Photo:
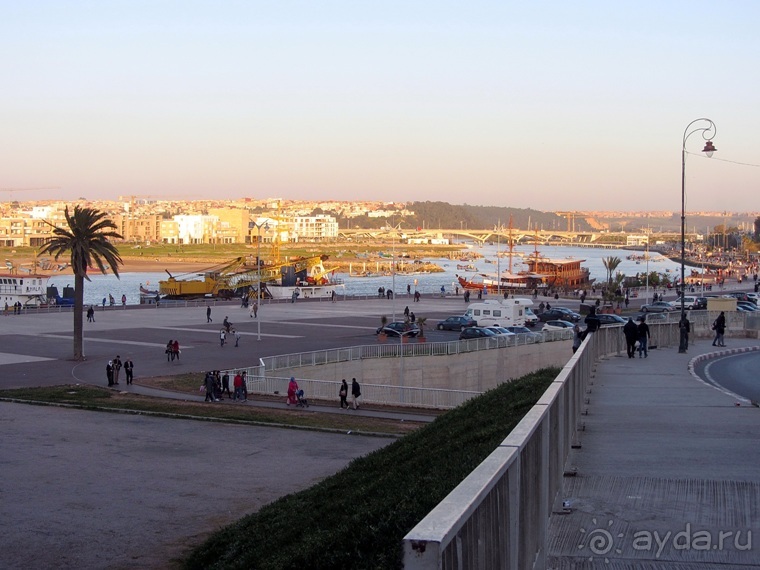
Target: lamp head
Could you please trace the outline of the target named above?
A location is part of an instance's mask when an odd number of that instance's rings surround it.
[[[713,145],[712,141],[708,140],[706,143],[704,148],[702,152],[704,152],[708,158],[711,158],[713,154],[717,149]]]

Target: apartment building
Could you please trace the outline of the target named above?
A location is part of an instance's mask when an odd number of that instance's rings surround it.
[[[127,214],[121,215],[117,214],[110,218],[116,226],[116,232],[120,234],[125,241],[140,242],[160,242],[162,238],[162,218],[158,215],[143,215],[139,216]]]
[[[299,241],[303,240],[312,241],[324,241],[333,240],[338,237],[338,225],[337,221],[333,216],[323,215],[315,216],[297,216],[293,218],[293,241]]]

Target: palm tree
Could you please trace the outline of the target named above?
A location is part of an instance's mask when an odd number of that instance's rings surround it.
[[[74,360],[83,360],[83,305],[84,279],[90,280],[87,274],[88,268],[95,265],[104,275],[109,267],[118,278],[118,267],[122,261],[115,246],[109,242],[109,238],[122,239],[121,235],[114,231],[117,227],[110,219],[106,219],[106,214],[95,209],[75,207],[72,215],[66,206],[65,215],[68,228],[54,226],[53,235],[42,247],[40,252],[54,255],[55,259],[64,254],[70,253],[70,261],[75,277],[74,328]]]
[[[619,266],[622,261],[619,257],[614,257],[610,256],[612,257],[603,258],[602,261],[607,271],[607,278],[608,288],[612,286],[612,279],[615,269]]]

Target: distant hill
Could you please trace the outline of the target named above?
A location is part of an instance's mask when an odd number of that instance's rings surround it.
[[[566,230],[568,226],[566,219],[553,213],[535,210],[505,207],[462,205],[455,205],[444,202],[412,202],[405,205],[407,211],[413,212],[413,215],[404,215],[401,210],[393,219],[394,224],[401,224],[401,228],[452,229],[486,229],[493,228],[500,224],[508,228],[511,216],[513,227],[520,229],[532,228]],[[371,218],[367,215],[338,220],[341,227],[363,228],[377,228],[389,224],[389,218]],[[591,229],[584,219],[576,218],[575,223],[575,231]]]

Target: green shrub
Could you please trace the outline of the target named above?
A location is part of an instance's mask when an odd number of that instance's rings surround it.
[[[414,526],[495,449],[534,404],[558,374],[559,369],[545,369],[496,388],[437,418],[433,423],[377,451],[353,461],[341,471],[306,490],[283,497],[215,534],[192,552],[184,564],[187,569],[232,568],[263,570],[274,569],[399,569],[402,565],[402,538]]]

